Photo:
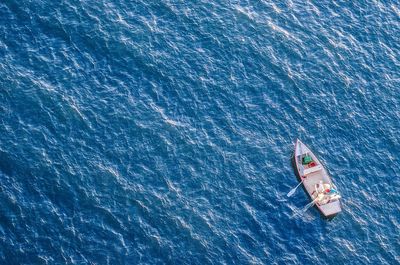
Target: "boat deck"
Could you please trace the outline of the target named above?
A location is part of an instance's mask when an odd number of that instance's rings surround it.
[[[332,185],[331,180],[326,170],[322,165],[318,159],[304,144],[297,140],[295,152],[295,162],[299,176],[302,178],[304,187],[307,192],[312,199],[314,198],[313,195],[316,191],[316,187],[322,180],[322,183]],[[316,205],[317,207],[325,217],[333,216],[341,211],[341,205],[339,200],[334,200],[324,204],[317,203]],[[305,154],[312,156],[312,160],[317,164],[311,167],[304,166],[301,164],[302,158]],[[304,175],[307,178],[303,178]]]

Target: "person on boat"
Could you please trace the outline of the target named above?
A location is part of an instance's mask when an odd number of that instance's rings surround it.
[[[324,192],[326,194],[332,195],[338,192],[333,188],[326,188]]]
[[[322,179],[319,183],[319,184],[316,185],[316,189],[317,193],[325,193],[326,190],[330,188],[330,185],[326,183],[323,183]]]
[[[316,193],[314,197],[318,202],[321,205],[323,205],[337,200],[341,198],[336,189],[332,188],[330,184],[326,183],[323,183],[323,181],[320,181],[319,184],[316,184]]]
[[[332,199],[334,199],[336,194],[336,190],[330,187],[332,186],[328,183],[323,183],[322,179],[318,184],[315,185],[315,193],[314,197],[318,202],[321,205],[329,203]]]

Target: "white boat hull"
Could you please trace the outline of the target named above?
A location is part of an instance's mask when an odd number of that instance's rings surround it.
[[[323,192],[319,193],[318,188],[322,188],[324,191],[324,185],[320,185],[321,182],[330,187],[336,188],[332,182],[330,177],[326,170],[319,160],[310,149],[299,140],[297,140],[295,144],[295,152],[293,158],[293,165],[297,176],[299,181],[303,181],[303,186],[305,190],[311,199],[316,201],[316,206],[322,215],[327,218],[332,218],[338,214],[341,210],[340,195],[332,196],[322,196]],[[311,157],[315,165],[311,167],[305,166],[301,163],[304,155],[307,155]],[[322,199],[317,195],[320,195]]]

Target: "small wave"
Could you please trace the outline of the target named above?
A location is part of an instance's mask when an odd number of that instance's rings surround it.
[[[160,107],[156,106],[154,103],[150,103],[150,105],[156,112],[160,114],[163,120],[167,123],[174,126],[184,126],[184,124],[178,121],[176,121],[170,118],[165,114],[165,110]]]

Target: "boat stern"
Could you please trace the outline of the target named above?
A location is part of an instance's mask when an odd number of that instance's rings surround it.
[[[341,207],[340,200],[338,200],[322,205],[318,205],[318,207],[321,212],[324,216],[326,218],[332,218],[341,212]]]

